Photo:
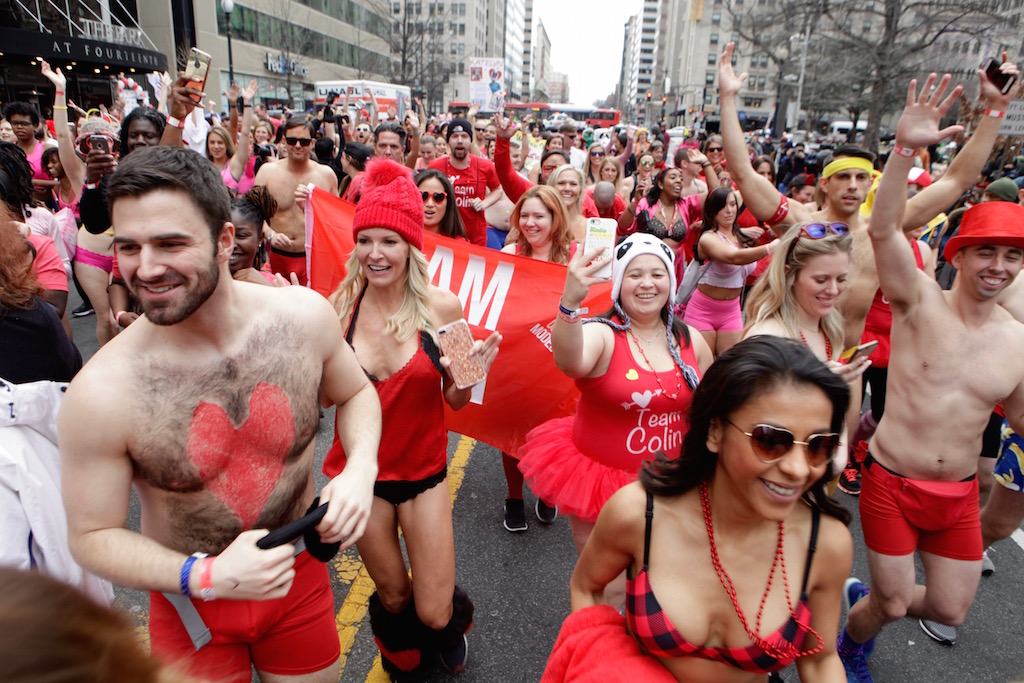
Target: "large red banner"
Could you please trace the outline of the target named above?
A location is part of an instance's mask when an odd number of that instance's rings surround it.
[[[475,386],[471,403],[457,413],[446,408],[446,424],[448,429],[480,440],[514,454],[527,432],[547,420],[574,414],[578,393],[573,382],[556,368],[551,354],[550,337],[565,279],[566,267],[507,254],[425,232],[424,254],[428,260],[431,282],[458,295],[467,320],[476,338],[483,339],[496,329],[504,336],[499,353],[485,382]],[[333,292],[345,275],[344,266],[354,247],[351,229],[355,206],[316,188],[307,201],[306,216],[307,248],[310,286],[325,296]],[[584,305],[595,313],[610,308],[610,283],[592,288]]]

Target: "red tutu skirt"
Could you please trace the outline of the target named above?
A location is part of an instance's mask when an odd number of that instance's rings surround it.
[[[637,471],[626,471],[596,462],[578,449],[572,439],[574,415],[549,421],[530,431],[519,451],[519,468],[531,490],[547,503],[557,505],[560,512],[574,515],[585,521],[593,523],[608,499],[621,488],[637,479]]]

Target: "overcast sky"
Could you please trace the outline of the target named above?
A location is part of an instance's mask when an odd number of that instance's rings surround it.
[[[568,74],[571,104],[591,105],[595,99],[604,98],[613,92],[620,73],[623,50],[623,27],[629,16],[642,10],[642,0],[534,0],[534,13],[541,18],[552,45],[552,70]],[[603,37],[598,47],[594,47],[598,36]]]

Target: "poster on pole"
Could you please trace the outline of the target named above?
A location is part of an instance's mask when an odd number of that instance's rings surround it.
[[[504,60],[499,58],[470,58],[470,100],[471,106],[477,106],[481,112],[498,112],[502,110],[505,89],[504,80]]]
[[[1008,107],[1002,124],[999,131],[999,135],[1012,136],[1024,136],[1024,101],[1020,100],[1016,100],[1011,102]]]

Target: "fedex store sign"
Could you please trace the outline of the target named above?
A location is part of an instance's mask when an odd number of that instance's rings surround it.
[[[282,53],[275,57],[272,53],[268,52],[266,55],[266,69],[272,73],[284,75],[290,74],[295,76],[304,77],[308,76],[308,68],[298,63],[294,60],[287,60]]]

